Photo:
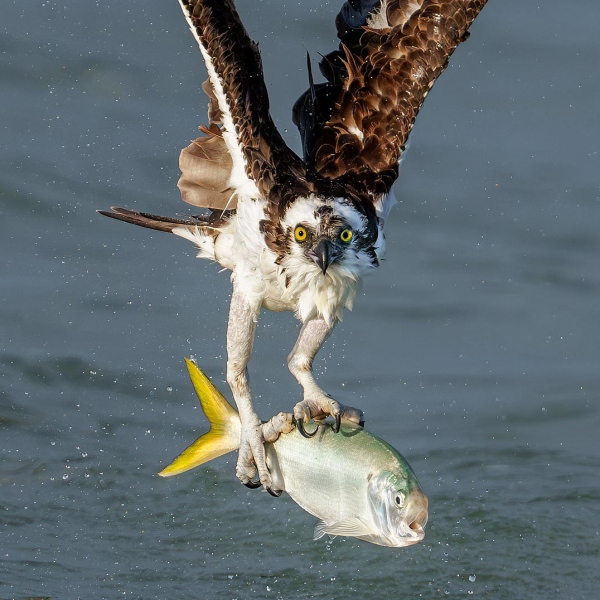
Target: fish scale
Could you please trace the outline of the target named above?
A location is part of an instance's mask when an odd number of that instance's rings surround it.
[[[303,508],[312,514],[326,521],[337,521],[359,514],[368,514],[369,508],[366,487],[369,475],[373,474],[373,465],[363,462],[361,458],[375,450],[378,458],[390,451],[381,444],[373,443],[374,439],[363,430],[348,426],[342,426],[339,434],[335,434],[328,423],[319,424],[319,432],[314,438],[304,439],[297,430],[283,436],[268,448],[267,453],[268,460],[275,466],[269,469],[275,478],[274,485],[284,490]],[[383,469],[392,471],[398,462],[390,456]],[[363,497],[357,496],[356,491],[362,488],[366,491]],[[302,447],[302,453],[298,453],[298,447]],[[312,483],[307,487],[306,482]]]

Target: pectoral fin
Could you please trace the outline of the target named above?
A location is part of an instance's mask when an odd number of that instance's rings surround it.
[[[329,524],[321,520],[314,529],[314,541],[322,537],[326,534],[336,536],[359,537],[374,534],[373,530],[362,520],[358,517],[351,517],[335,523]]]

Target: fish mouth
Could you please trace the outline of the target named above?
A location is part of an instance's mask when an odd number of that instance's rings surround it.
[[[428,520],[428,500],[421,490],[414,488],[409,494],[407,498],[402,521],[398,533],[398,546],[408,546],[416,544],[423,540],[425,536],[424,528]]]
[[[411,523],[406,522],[409,531],[406,531],[407,535],[403,537],[405,547],[406,546],[417,544],[424,539],[425,535],[424,528],[428,519],[428,514],[427,509],[421,511],[415,519]]]

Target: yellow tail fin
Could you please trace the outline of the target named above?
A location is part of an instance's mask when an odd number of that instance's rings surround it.
[[[173,476],[205,463],[213,459],[235,450],[239,447],[241,427],[237,411],[233,408],[192,360],[185,358],[190,377],[201,404],[202,408],[210,423],[210,431],[199,438],[179,455],[174,461],[158,474],[164,477]]]

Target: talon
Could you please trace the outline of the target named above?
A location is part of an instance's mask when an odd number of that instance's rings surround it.
[[[339,433],[341,426],[341,412],[340,412],[333,418],[335,418],[335,422],[332,426],[332,431],[335,433]]]
[[[294,418],[293,420],[300,434],[304,437],[308,439],[309,439],[313,437],[317,434],[318,430],[318,425],[312,433],[308,433],[305,428],[304,425],[303,419],[301,418],[298,419]]]
[[[282,494],[283,490],[274,490],[269,487],[266,488],[266,489],[268,493],[274,497],[280,497]]]
[[[256,489],[261,487],[262,483],[258,480],[254,481],[250,480],[246,482],[243,482],[243,485],[251,489]]]

